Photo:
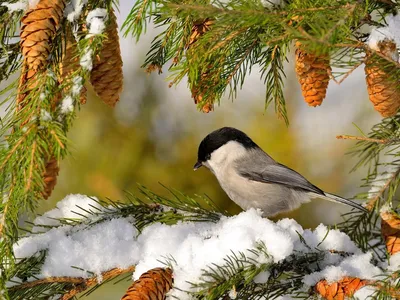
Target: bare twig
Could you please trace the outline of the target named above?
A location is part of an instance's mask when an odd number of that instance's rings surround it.
[[[355,140],[372,142],[382,144],[389,144],[391,143],[400,141],[400,139],[377,139],[365,137],[357,136],[343,135],[339,135],[335,137],[338,139],[344,139]]]
[[[340,80],[336,80],[332,74],[331,68],[327,70],[330,77],[335,83],[339,85],[355,70],[362,64],[364,63],[365,59],[364,59],[355,65],[348,71],[345,74]]]
[[[61,300],[68,300],[72,298],[79,293],[80,293],[95,285],[99,283],[97,275],[91,278],[73,277],[50,277],[30,282],[25,283],[15,286],[9,288],[9,291],[14,291],[18,290],[29,289],[39,285],[51,283],[68,283],[73,285],[71,290],[64,294]],[[125,269],[115,268],[108,271],[102,273],[101,276],[102,282],[111,279],[123,274],[135,271],[135,266],[131,266]]]

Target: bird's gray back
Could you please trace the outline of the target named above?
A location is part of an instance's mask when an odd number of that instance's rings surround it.
[[[251,154],[242,157],[236,161],[236,167],[239,174],[250,180],[268,183],[273,183],[283,185],[289,188],[324,195],[323,191],[311,183],[299,173],[275,161],[260,148],[251,149]]]

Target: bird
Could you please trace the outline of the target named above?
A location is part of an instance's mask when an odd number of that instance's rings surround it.
[[[322,199],[348,205],[364,212],[368,212],[368,210],[356,202],[325,192],[311,183],[299,173],[288,167],[276,161],[259,147],[250,137],[243,132],[233,127],[223,127],[208,134],[199,144],[197,161],[194,166],[195,171],[204,165],[214,174],[222,188],[231,200],[238,204],[244,211],[253,208],[261,210],[264,217],[272,217],[284,212],[289,212],[314,199]]]

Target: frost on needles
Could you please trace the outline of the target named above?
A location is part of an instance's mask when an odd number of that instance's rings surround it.
[[[383,278],[400,267],[400,259],[394,255],[390,262],[385,261],[378,264],[372,252],[362,252],[347,235],[338,230],[331,229],[321,224],[315,230],[303,229],[294,219],[283,219],[275,223],[261,216],[261,211],[252,209],[235,216],[227,216],[217,213],[211,213],[184,200],[177,207],[173,202],[150,205],[138,202],[107,204],[83,195],[70,195],[57,204],[56,208],[35,219],[31,231],[14,245],[15,256],[23,262],[42,256],[41,261],[36,261],[35,270],[20,272],[30,274],[25,280],[29,282],[52,277],[95,277],[101,282],[103,273],[114,268],[124,269],[135,266],[132,279],[136,280],[143,273],[155,267],[172,267],[175,287],[168,294],[179,299],[191,299],[213,293],[212,300],[227,295],[241,299],[247,299],[245,294],[271,296],[293,296],[306,295],[318,281],[325,279],[329,282],[335,282],[346,276],[375,281]],[[25,284],[19,274],[8,283],[11,293]],[[363,298],[376,292],[375,288],[363,288],[358,293]],[[144,225],[142,218],[154,220]]]

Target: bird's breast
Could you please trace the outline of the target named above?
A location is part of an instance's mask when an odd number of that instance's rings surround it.
[[[216,176],[221,186],[230,198],[243,209],[256,208],[260,209],[264,212],[264,216],[272,216],[281,212],[293,210],[298,207],[303,203],[309,201],[309,198],[305,193],[293,190],[282,185],[271,183],[267,183],[250,180],[237,173],[234,169],[227,168],[224,170],[218,170],[224,172],[215,173]]]

